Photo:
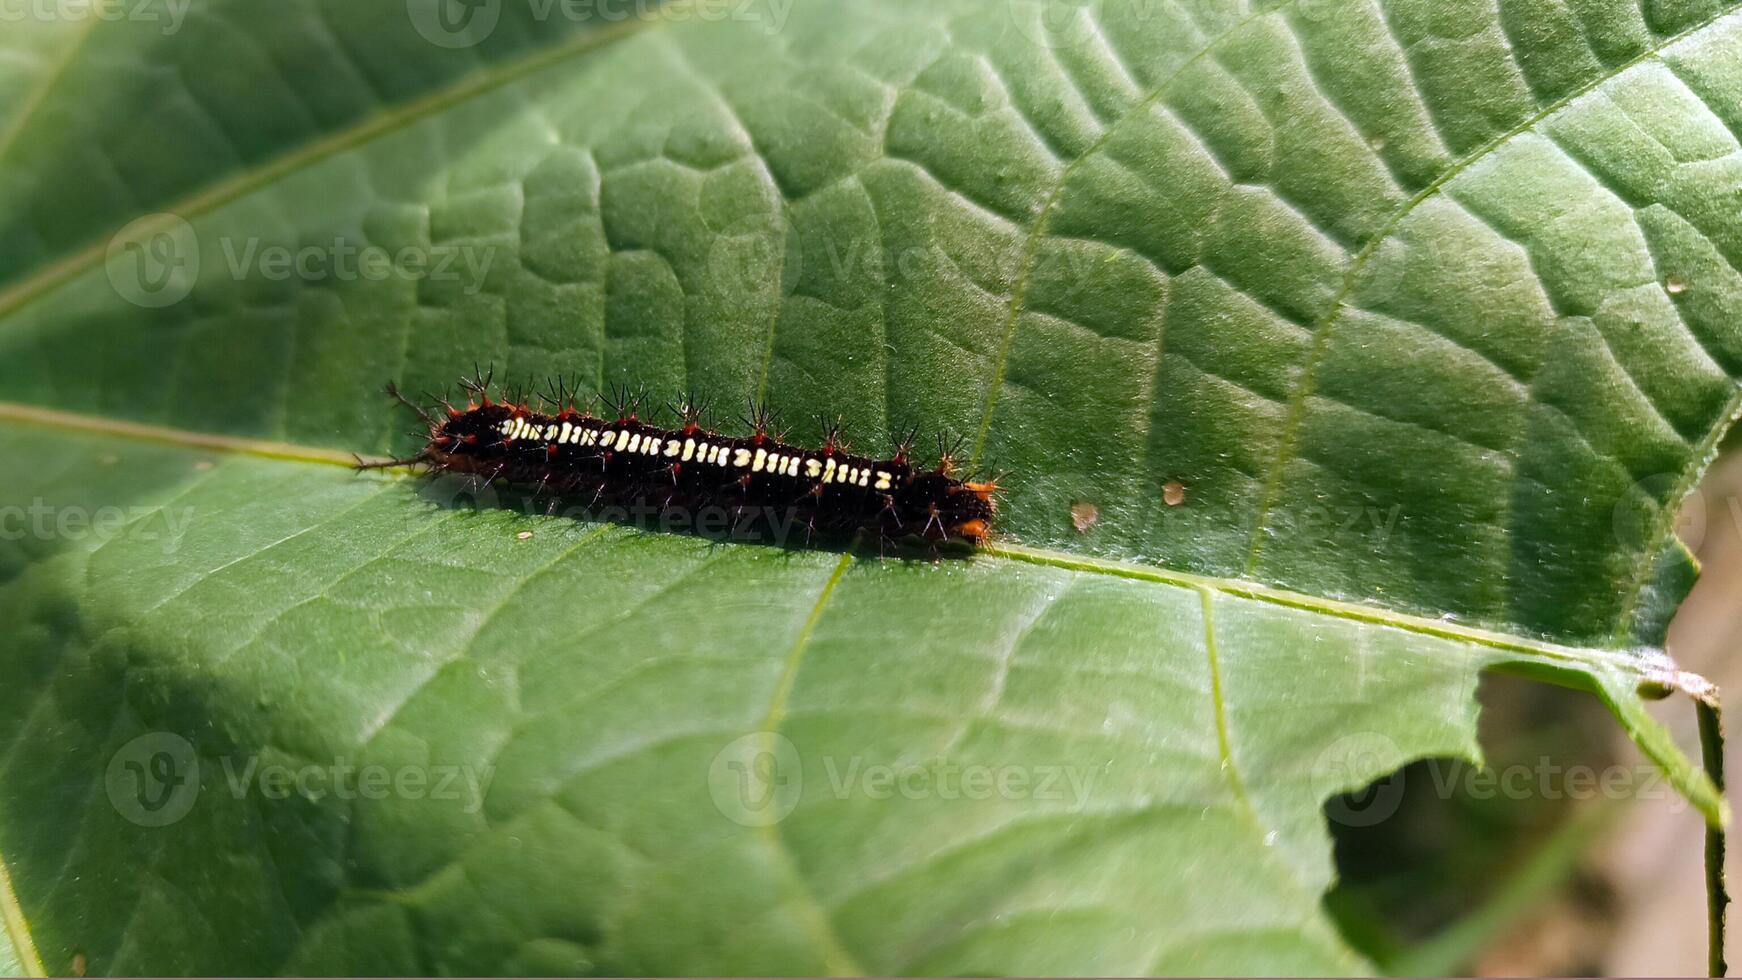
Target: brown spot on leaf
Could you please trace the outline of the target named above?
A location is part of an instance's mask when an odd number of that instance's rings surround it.
[[[1084,501],[1072,502],[1071,509],[1071,515],[1074,528],[1078,533],[1086,533],[1098,522],[1099,516],[1098,508],[1095,504]]]
[[[1170,507],[1177,507],[1183,504],[1186,498],[1186,489],[1183,483],[1173,480],[1165,483],[1162,489],[1164,502]]]

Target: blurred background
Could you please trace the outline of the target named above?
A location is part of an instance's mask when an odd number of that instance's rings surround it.
[[[1326,806],[1342,881],[1326,900],[1350,940],[1388,973],[1405,975],[1590,976],[1707,975],[1702,820],[1653,770],[1594,696],[1516,678],[1489,675],[1480,683],[1481,729],[1487,765],[1482,769],[1446,760],[1424,760],[1357,795]],[[1684,669],[1697,672],[1732,694],[1742,690],[1742,602],[1742,439],[1735,431],[1699,489],[1684,505],[1677,532],[1703,564],[1700,580],[1670,626],[1669,651]],[[1695,711],[1685,697],[1673,697],[1652,707],[1687,752],[1699,758]],[[1726,786],[1742,785],[1736,744],[1727,745]],[[1731,928],[1726,954],[1735,976],[1742,946]],[[1732,843],[1726,869],[1735,892],[1740,850]]]

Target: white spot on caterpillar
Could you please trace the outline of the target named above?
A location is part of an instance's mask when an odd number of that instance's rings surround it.
[[[818,478],[822,471],[822,465],[818,460],[812,459],[805,459],[804,464],[806,476],[813,480]]]
[[[772,469],[772,461],[769,460],[767,450],[758,448],[755,452],[752,467],[753,472],[762,472],[767,464],[769,469]]]
[[[749,465],[751,458],[751,454],[749,450],[740,448],[735,451],[732,464],[738,468],[744,468]]]
[[[696,444],[693,438],[691,439],[686,439],[683,446],[681,461],[688,462],[693,458],[696,451]]]
[[[646,455],[655,456],[659,454],[663,444],[663,440],[653,437],[648,437],[642,447],[641,451]]]
[[[684,449],[684,445],[674,439],[667,442],[664,452],[664,456],[668,458],[675,458]]]
[[[605,448],[611,448],[618,435],[616,431],[606,431],[601,438],[601,446]]]
[[[879,470],[876,474],[877,480],[874,488],[881,491],[890,489],[892,484],[893,474],[886,471]]]

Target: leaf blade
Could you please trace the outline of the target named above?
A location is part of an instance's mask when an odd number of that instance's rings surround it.
[[[21,854],[20,880],[58,972],[88,943],[69,924],[105,921],[91,964],[105,971],[895,972],[1345,972],[1360,967],[1316,909],[1330,872],[1317,803],[1426,752],[1475,756],[1469,691],[1477,670],[1502,666],[1593,687],[1712,821],[1723,800],[1641,708],[1637,686],[1677,682],[1653,640],[1691,569],[1665,546],[1673,511],[1736,408],[1734,217],[1716,207],[1735,148],[1734,3],[1614,4],[1514,15],[1398,1],[1379,5],[1209,3],[1157,17],[1114,2],[1058,18],[1038,5],[816,5],[770,33],[666,10],[656,29],[527,22],[486,40],[476,73],[420,48],[379,115],[337,110],[318,127],[237,140],[173,179],[143,152],[130,203],[93,193],[64,157],[105,143],[90,127],[3,151],[64,170],[38,200],[0,189],[0,390],[6,443],[21,458],[62,461],[58,512],[142,503],[141,523],[198,505],[174,553],[49,533],[12,549],[9,602],[41,628],[9,651],[35,696],[9,739],[22,760],[76,742],[78,765],[27,776],[35,796],[85,813],[63,850]],[[450,529],[393,493],[331,483],[331,452],[404,444],[384,406],[359,398],[386,377],[432,384],[474,358],[604,382],[627,379],[839,415],[876,437],[906,416],[960,429],[1019,472],[998,549],[935,583],[918,570],[662,539],[502,514]],[[439,757],[505,768],[489,802],[554,854],[595,854],[598,868],[554,865],[618,905],[554,910],[523,891],[575,892],[465,814],[400,798],[336,812],[320,801],[224,791],[247,765],[429,765]],[[777,745],[754,725],[790,706],[805,796],[789,822],[740,836],[703,778],[724,729]],[[192,822],[146,835],[97,796],[134,733],[188,724],[207,765]],[[1084,792],[1107,810],[1060,817],[1031,796],[942,807],[926,751],[993,773],[1107,757],[1111,782]],[[137,307],[140,278],[91,234],[160,205],[191,219],[176,257],[202,259],[186,302]],[[502,733],[505,693],[448,676],[498,647],[553,652],[532,700],[608,688],[589,715]],[[313,242],[489,260],[446,279],[395,258],[384,277],[266,273],[260,255]],[[117,63],[168,64],[211,35],[217,16],[184,37],[150,38],[136,26],[93,35],[109,61],[72,56],[41,104],[72,101]],[[815,794],[865,754],[932,787],[920,800]],[[653,690],[715,722],[613,761],[611,741],[660,717]],[[92,881],[141,850],[152,874],[110,896],[53,886],[70,867]],[[360,13],[331,31],[375,51],[410,38],[406,23]],[[574,583],[631,605],[597,635],[568,608]],[[191,842],[221,841],[243,871],[227,882],[201,878]],[[0,847],[35,840],[42,814],[19,804],[0,825]],[[657,688],[625,672],[632,629],[659,655]],[[729,665],[684,660],[720,616]],[[908,861],[858,895],[851,876],[891,854]],[[190,476],[189,446],[242,452]],[[693,922],[690,945],[665,950],[658,921]],[[771,632],[791,671],[743,649]],[[154,121],[111,112],[96,122],[135,135]],[[668,624],[636,601],[684,607],[687,623]],[[107,432],[48,438],[16,421]],[[1096,505],[1086,537],[1069,522],[1076,501]],[[675,825],[708,842],[697,870]],[[1171,910],[1162,925],[1121,916],[1127,908]],[[1027,733],[1005,713],[1070,724]],[[478,839],[477,866],[438,861]],[[257,950],[224,949],[222,934],[261,937]],[[182,446],[136,461],[139,439]],[[334,850],[354,815],[364,843]],[[252,13],[228,26],[263,42]],[[1082,907],[1048,905],[1045,884]]]

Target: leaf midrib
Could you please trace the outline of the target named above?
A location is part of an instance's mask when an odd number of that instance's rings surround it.
[[[467,75],[457,82],[232,176],[145,219],[162,223],[205,214],[299,169],[403,128],[443,110],[575,57],[627,38],[692,5],[695,0],[671,0],[649,17],[627,20]],[[1353,258],[1328,312],[1314,329],[1313,343],[1289,402],[1276,455],[1266,475],[1249,537],[1243,573],[1253,574],[1262,548],[1263,528],[1281,490],[1282,478],[1330,335],[1369,260],[1412,212],[1463,172],[1597,88],[1742,9],[1742,0],[1731,0],[1709,15],[1603,72],[1455,162],[1399,208]],[[1007,305],[1002,342],[972,454],[979,458],[1002,388],[1007,359],[1032,276],[1035,257],[1052,212],[1072,173],[1111,139],[1123,118],[1162,97],[1181,76],[1250,24],[1289,9],[1299,0],[1287,0],[1278,6],[1249,15],[1205,43],[1200,50],[1106,127],[1100,137],[1067,165],[1054,182],[1025,241],[1024,261]],[[349,464],[349,454],[283,443],[194,433],[104,420],[97,430],[186,445],[307,462]],[[56,287],[97,266],[106,255],[108,235],[0,291],[0,319],[7,318]],[[1676,482],[1672,502],[1689,492],[1721,435],[1742,410],[1742,387],[1737,388],[1718,423],[1707,432]],[[91,31],[88,24],[36,90],[22,117],[0,136],[0,155],[26,126],[31,112],[70,65]],[[7,404],[1,417],[91,429],[90,417]],[[1652,568],[1646,561],[1629,584],[1610,641],[1622,642]],[[1676,509],[1667,506],[1659,519],[1661,540],[1672,530]],[[1213,583],[1249,584],[1246,580],[1208,578],[1199,584],[1232,594],[1241,594]]]
[[[1369,623],[1577,665],[1585,669],[1620,670],[1656,679],[1677,674],[1673,669],[1602,649],[1570,647],[1270,587],[1239,579],[1218,578],[1013,545],[996,545],[985,550],[989,555],[1041,566],[1194,589],[1203,597],[1206,628],[1212,619],[1210,598],[1216,593],[1279,605],[1333,618]],[[425,117],[632,34],[656,20],[652,18],[597,32],[470,75],[460,82],[217,183],[168,209],[189,216],[211,211],[304,167],[412,124]],[[1257,557],[1257,536],[1269,511],[1325,342],[1368,260],[1410,213],[1463,171],[1584,95],[1734,12],[1740,4],[1730,3],[1707,19],[1680,32],[1551,105],[1529,121],[1459,161],[1404,205],[1356,255],[1332,306],[1316,330],[1306,366],[1290,404],[1278,457],[1263,492],[1246,568],[1249,574]],[[0,402],[0,421],[59,427],[246,456],[325,465],[349,465],[350,455],[336,450],[152,426]],[[1051,191],[1029,235],[1023,269],[1010,303],[1003,348],[974,454],[978,457],[1002,386],[1004,364],[1026,294],[1038,244],[1072,168],[1095,153],[1106,136],[1071,163]],[[102,264],[106,236],[0,292],[0,317],[9,316],[59,286]],[[27,971],[44,972],[0,861],[0,914]],[[88,28],[36,90],[16,126],[0,134],[0,157],[26,125],[29,116],[74,58]],[[1145,106],[1161,96],[1176,77],[1261,15],[1252,15],[1206,44],[1182,69],[1139,102]],[[843,555],[793,652],[793,671],[817,617],[851,556]],[[1703,448],[1678,479],[1678,487],[1690,486],[1706,462]],[[1632,610],[1651,568],[1647,562],[1630,592],[1626,609]],[[1227,759],[1227,735],[1218,693],[1218,736]],[[1726,425],[1721,421],[1700,444],[1714,444]],[[1725,414],[1726,422],[1742,404],[1740,391]],[[1267,14],[1293,5],[1291,0]]]
[[[12,946],[17,956],[19,968],[28,976],[47,976],[46,970],[35,947],[28,924],[11,883],[10,875],[4,860],[0,860],[0,923],[4,928],[0,932]]]
[[[1346,601],[1278,588],[1251,580],[1226,578],[1006,543],[994,543],[980,548],[980,554],[1046,567],[1221,594],[1322,615],[1475,645],[1507,654],[1539,659],[1588,671],[1626,672],[1644,681],[1693,694],[1705,680],[1682,671],[1657,650],[1618,651],[1597,647],[1575,646],[1442,619],[1409,614],[1378,605]],[[0,421],[123,438],[143,439],[161,444],[305,464],[352,467],[358,457],[343,451],[142,424],[16,403],[0,402]],[[401,480],[412,471],[407,468],[384,478]]]

